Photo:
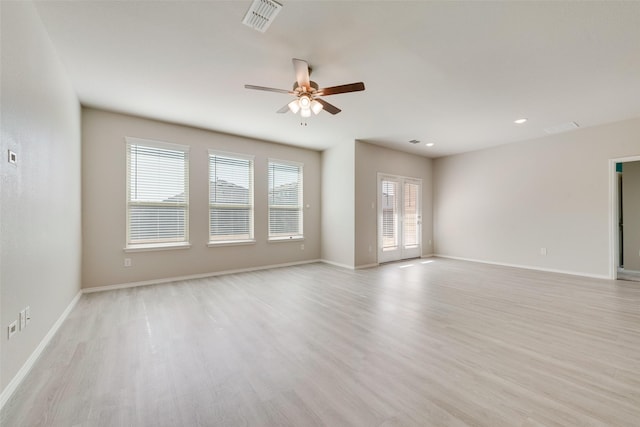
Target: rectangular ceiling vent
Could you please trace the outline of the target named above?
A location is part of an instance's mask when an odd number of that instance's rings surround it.
[[[269,27],[283,6],[274,0],[254,0],[242,21],[246,25],[256,30],[264,33]]]
[[[413,139],[408,142],[411,144],[417,144],[421,141]]]
[[[544,129],[544,131],[548,134],[556,134],[560,133],[565,132],[579,128],[579,126],[576,122],[570,121],[572,122],[569,122],[553,126]]]

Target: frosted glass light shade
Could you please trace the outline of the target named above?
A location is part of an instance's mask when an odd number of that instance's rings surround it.
[[[300,110],[300,106],[297,99],[296,99],[292,101],[287,105],[292,113],[295,114]]]
[[[310,108],[311,103],[311,99],[306,95],[304,95],[299,98],[299,105],[302,109],[306,109]]]
[[[313,112],[313,113],[317,115],[323,109],[323,105],[319,102],[317,100],[313,100],[311,103],[311,109]]]

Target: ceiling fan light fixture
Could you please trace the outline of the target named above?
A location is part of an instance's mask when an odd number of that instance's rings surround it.
[[[323,105],[319,102],[317,100],[313,100],[311,103],[311,109],[315,115],[319,114],[322,109],[323,109]]]
[[[343,111],[334,105],[320,98],[316,99],[316,97],[361,91],[365,90],[364,82],[360,82],[329,87],[319,89],[319,85],[315,82],[309,79],[311,68],[307,62],[293,57],[292,61],[296,77],[291,90],[252,85],[244,85],[245,89],[249,89],[288,94],[297,97],[275,112],[282,114],[290,111],[294,114],[300,112],[302,117],[310,117],[312,112],[317,115],[321,111],[325,111],[331,115],[335,115]],[[267,0],[254,0],[257,1],[269,1]]]
[[[296,113],[300,110],[300,106],[297,98],[288,104],[288,106],[290,110],[293,114],[298,114]]]

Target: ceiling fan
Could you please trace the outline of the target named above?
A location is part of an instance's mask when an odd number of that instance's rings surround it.
[[[326,96],[350,92],[363,91],[365,87],[363,82],[354,83],[324,88],[320,89],[317,83],[310,80],[310,75],[311,69],[306,61],[294,58],[292,60],[296,77],[296,80],[293,85],[293,90],[289,90],[251,85],[245,85],[245,88],[250,89],[282,93],[294,95],[296,98],[276,112],[281,113],[285,113],[290,111],[295,114],[299,112],[302,117],[310,117],[312,112],[318,115],[323,109],[331,114],[335,115],[342,110],[320,98],[320,96]]]

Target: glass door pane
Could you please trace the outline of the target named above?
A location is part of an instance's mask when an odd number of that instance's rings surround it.
[[[399,183],[394,181],[382,180],[382,207],[382,250],[384,251],[398,249],[398,210],[399,196],[398,191]]]
[[[419,185],[413,183],[405,182],[404,187],[404,239],[403,243],[405,248],[416,248],[420,243],[420,218],[419,205]]]

